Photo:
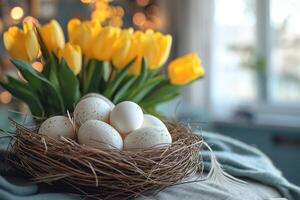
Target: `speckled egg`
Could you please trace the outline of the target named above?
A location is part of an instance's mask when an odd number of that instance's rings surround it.
[[[169,145],[172,143],[172,138],[170,134],[165,128],[157,127],[145,127],[136,130],[127,135],[127,136],[124,141],[124,149],[142,149],[154,147],[159,147]]]
[[[111,108],[114,108],[115,106],[115,104],[110,100],[106,97],[100,94],[96,93],[89,93],[85,95],[81,98],[81,100],[91,97],[99,98],[103,100],[108,104],[109,104]]]
[[[74,117],[77,125],[81,125],[84,123],[89,120],[100,120],[106,122],[108,122],[111,109],[111,107],[103,100],[99,98],[91,97],[90,97],[80,101],[76,106],[74,112]]]
[[[110,124],[122,134],[127,134],[141,127],[141,126],[143,122],[143,112],[139,105],[133,102],[128,101],[124,101],[115,106],[115,108],[111,111],[110,118]]]
[[[78,142],[87,146],[95,148],[104,149],[117,149],[121,150],[123,147],[123,141],[120,135],[113,127],[106,123],[101,121],[95,120],[90,120],[86,122],[79,128],[78,135]]]
[[[168,130],[165,124],[158,118],[152,115],[148,114],[144,114],[144,119],[143,123],[141,127],[157,127],[166,128],[164,129]]]
[[[64,116],[53,116],[55,117],[51,117],[44,121],[41,125],[38,132],[40,134],[46,135],[53,138],[57,139],[61,136],[68,138],[74,139],[75,138],[75,134],[73,126],[69,118],[68,118]]]

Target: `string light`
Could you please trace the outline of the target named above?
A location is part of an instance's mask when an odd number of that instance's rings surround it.
[[[24,13],[24,12],[23,8],[22,8],[18,6],[17,6],[13,8],[12,7],[10,14],[12,19],[17,20],[21,19],[23,17]]]
[[[133,23],[138,26],[142,26],[146,21],[146,17],[145,14],[141,12],[138,12],[134,14],[133,19]]]
[[[0,93],[0,99],[1,103],[6,104],[10,103],[12,99],[12,97],[11,93],[8,92],[8,91],[4,91]]]

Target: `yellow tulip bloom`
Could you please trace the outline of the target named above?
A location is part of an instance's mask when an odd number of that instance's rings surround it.
[[[80,73],[82,65],[82,53],[80,47],[77,45],[73,45],[69,43],[67,43],[64,48],[60,50],[58,54],[60,59],[63,57],[66,61],[69,67],[73,72],[76,75]]]
[[[141,70],[142,59],[144,55],[144,49],[145,37],[145,33],[141,31],[135,31],[133,35],[133,42],[134,50],[136,53],[136,58],[135,62],[131,68],[130,68],[128,73],[131,75],[139,75]]]
[[[22,60],[29,63],[33,62],[38,56],[39,52],[39,43],[32,26],[28,23],[25,22],[23,25],[23,30],[20,29],[15,26],[9,28],[7,32],[4,33],[3,38],[4,45],[11,57]]]
[[[65,39],[63,31],[61,27],[57,21],[55,20],[51,20],[50,22],[40,27],[40,31],[43,41],[45,44],[48,51],[50,52],[52,51],[56,53],[65,46]]]
[[[196,53],[191,53],[178,58],[177,58],[171,62],[168,66],[168,75],[171,83],[175,85],[184,85],[204,75],[204,69],[201,65],[201,61],[199,57],[198,57]]]
[[[120,37],[116,42],[115,49],[114,54],[113,52],[112,62],[115,68],[120,69],[124,67],[133,59],[137,56],[137,52],[134,45],[133,38],[133,29],[124,29],[126,30],[122,30]]]
[[[68,24],[68,34],[69,40],[72,44],[76,44],[79,45],[85,55],[89,58],[93,58],[93,53],[92,49],[94,45],[93,44],[94,37],[97,35],[101,28],[100,22],[95,20],[91,21],[85,21],[81,22],[80,20],[75,18],[76,19],[71,19]]]
[[[169,56],[172,42],[172,37],[169,35],[164,35],[158,32],[153,32],[152,30],[148,30],[145,34],[144,49],[144,55],[147,59],[149,67],[149,69],[156,69],[160,67],[165,63]]]
[[[107,27],[102,28],[99,33],[95,36],[95,40],[93,42],[93,46],[91,46],[91,48],[93,51],[93,55],[96,59],[104,61],[105,60],[111,60],[117,44],[117,40],[119,39],[121,31],[121,29],[116,27],[107,26]]]

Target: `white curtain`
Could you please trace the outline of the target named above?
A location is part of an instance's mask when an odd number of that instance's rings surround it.
[[[173,56],[180,56],[189,52],[193,51],[197,52],[201,59],[206,71],[204,79],[197,81],[184,90],[181,98],[185,109],[202,112],[209,113],[210,105],[210,74],[212,31],[213,27],[214,5],[214,0],[161,0],[162,5],[168,14],[168,25],[167,29],[172,33],[174,39]]]

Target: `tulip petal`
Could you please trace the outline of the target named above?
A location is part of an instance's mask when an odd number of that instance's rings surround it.
[[[4,45],[11,57],[22,60],[26,62],[29,62],[28,55],[27,57],[26,49],[24,43],[25,39],[24,36],[24,32],[16,27],[10,27],[8,31],[4,33],[3,38]]]
[[[39,44],[36,36],[33,30],[31,29],[32,30],[28,30],[28,31],[25,35],[25,45],[27,56],[30,62],[32,62],[38,57],[39,51]]]

